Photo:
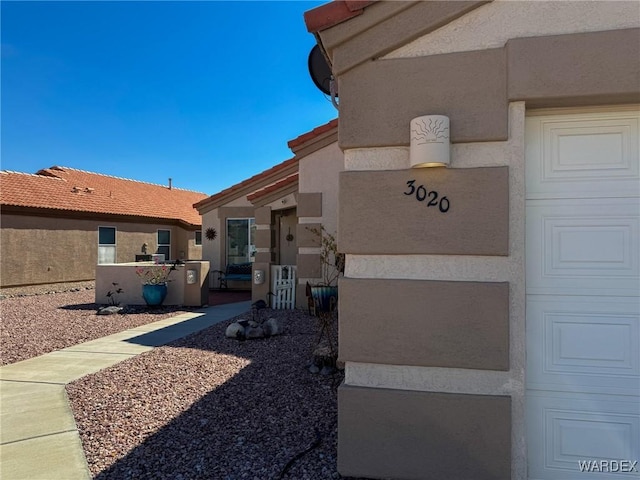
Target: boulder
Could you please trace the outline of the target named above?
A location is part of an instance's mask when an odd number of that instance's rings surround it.
[[[245,328],[241,324],[236,322],[229,325],[226,330],[225,335],[227,338],[231,338],[240,339],[245,337]]]
[[[270,318],[266,321],[265,321],[262,328],[263,328],[265,336],[269,336],[278,335],[282,333],[282,329],[278,321],[274,318]]]
[[[245,334],[247,339],[252,339],[261,338],[265,336],[264,330],[260,327],[250,327],[246,329]]]
[[[96,314],[101,315],[112,315],[120,313],[123,309],[123,307],[119,306],[109,306],[105,307],[101,307]]]

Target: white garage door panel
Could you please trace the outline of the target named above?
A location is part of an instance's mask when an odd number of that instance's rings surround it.
[[[570,297],[530,296],[527,303],[527,340],[529,347],[527,358],[527,384],[529,389],[626,395],[637,395],[640,391],[640,350],[636,347],[640,337],[640,312],[637,298],[627,297]]]
[[[526,418],[528,466],[530,479],[560,480],[640,478],[640,472],[581,471],[579,461],[629,462],[640,461],[640,138],[640,112],[637,107],[620,107],[618,112],[601,108],[569,114],[529,116],[526,120],[526,332]]]
[[[529,476],[533,479],[559,478],[566,480],[589,478],[607,479],[612,478],[620,479],[620,474],[609,475],[601,473],[596,474],[580,472],[579,461],[590,460],[636,460],[640,451],[640,412],[637,402],[618,402],[613,396],[573,394],[558,395],[547,392],[534,392],[527,396],[527,425],[530,441],[538,441],[544,448],[532,451],[538,456],[529,458]],[[640,478],[638,473],[626,473],[623,478]]]
[[[526,213],[527,231],[527,293],[532,294],[575,295],[626,295],[637,296],[640,289],[640,222],[639,218],[640,208],[638,199],[608,199],[593,200],[532,200],[527,203]]]
[[[637,161],[640,142],[638,115],[635,111],[621,112],[578,114],[559,117],[533,117],[527,120],[526,136],[534,140],[527,143],[526,152],[527,198],[588,198],[608,196],[614,191],[616,196],[637,195],[640,178],[639,166]]]

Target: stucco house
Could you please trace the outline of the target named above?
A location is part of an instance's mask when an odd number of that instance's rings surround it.
[[[166,260],[197,260],[201,258],[201,219],[193,204],[205,198],[206,194],[175,188],[170,184],[162,186],[64,167],[54,166],[33,174],[5,171],[0,171],[1,253],[1,283],[2,287],[35,284],[89,280],[95,279],[96,265],[102,263],[134,262],[137,255],[161,253]]]
[[[294,154],[292,158],[211,196],[193,205],[202,216],[203,242],[203,259],[210,262],[210,288],[220,288],[218,271],[225,271],[230,264],[252,263],[252,272],[260,271],[261,280],[257,283],[254,279],[228,282],[227,287],[251,289],[253,300],[270,300],[269,293],[275,291],[274,284],[279,267],[287,266],[290,272],[295,269],[295,298],[291,299],[299,307],[306,304],[305,288],[306,282],[317,283],[321,276],[319,248],[308,228],[322,226],[334,234],[337,228],[337,195],[338,175],[343,169],[343,155],[337,145],[338,120],[334,119],[288,142],[288,146]]]
[[[634,2],[337,1],[306,12],[305,22],[330,63],[339,94],[338,146],[344,153],[344,172],[339,174],[338,245],[346,255],[346,273],[340,283],[339,356],[345,363],[345,380],[338,393],[338,468],[341,475],[402,479],[592,479],[594,470],[607,478],[638,478],[640,443],[640,261],[639,204],[640,3]],[[418,169],[434,159],[415,160],[411,120],[426,115],[444,115],[450,122],[442,145],[450,148],[446,167]]]

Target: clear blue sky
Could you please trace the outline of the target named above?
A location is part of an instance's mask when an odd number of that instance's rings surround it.
[[[307,57],[316,40],[305,28],[303,13],[327,1],[97,2],[1,1],[1,169],[33,173],[42,168],[59,165],[165,185],[171,176],[176,187],[212,194],[293,156],[286,142],[338,116],[330,101],[315,87],[307,71]]]

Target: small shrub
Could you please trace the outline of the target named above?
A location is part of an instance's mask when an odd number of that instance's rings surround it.
[[[106,295],[107,296],[109,305],[115,306],[119,304],[116,295],[122,293],[123,289],[119,287],[118,288],[118,283],[112,282],[113,290],[109,290]]]

